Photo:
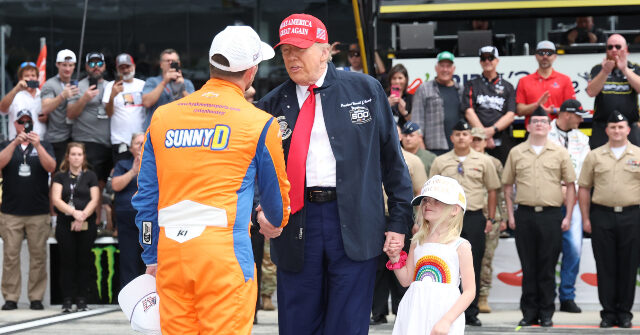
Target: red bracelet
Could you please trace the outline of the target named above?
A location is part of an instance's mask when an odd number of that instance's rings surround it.
[[[405,251],[401,251],[399,260],[395,263],[391,263],[390,259],[386,264],[387,269],[390,270],[400,269],[404,267],[406,264],[407,257],[408,257],[406,252]]]

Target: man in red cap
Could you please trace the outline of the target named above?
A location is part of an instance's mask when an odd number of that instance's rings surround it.
[[[280,26],[280,49],[290,78],[258,102],[260,108],[274,115],[280,124],[289,180],[292,216],[284,229],[273,227],[259,210],[257,215],[263,234],[273,240],[271,246],[272,258],[278,269],[277,294],[280,334],[368,334],[377,260],[385,245],[392,240],[403,241],[411,223],[412,183],[401,153],[395,123],[383,88],[374,78],[358,73],[338,71],[331,62],[327,31],[323,23],[312,15],[294,14],[285,19]],[[388,195],[389,220],[385,222],[382,183]]]

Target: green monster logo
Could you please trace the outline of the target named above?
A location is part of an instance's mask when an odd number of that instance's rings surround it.
[[[115,254],[121,252],[113,245],[103,247],[96,247],[90,250],[94,253],[95,258],[94,263],[96,270],[97,277],[96,282],[99,298],[102,299],[102,276],[103,272],[102,265],[101,261],[103,252],[105,252],[107,257],[108,273],[107,282],[109,301],[111,304],[113,300],[113,278],[115,274]]]

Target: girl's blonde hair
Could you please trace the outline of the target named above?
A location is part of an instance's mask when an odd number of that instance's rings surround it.
[[[458,205],[451,205],[445,204],[441,218],[435,222],[429,222],[423,217],[422,212],[423,206],[426,206],[426,202],[422,202],[418,208],[416,215],[415,223],[419,226],[419,231],[412,237],[412,243],[416,243],[420,244],[425,242],[427,237],[442,224],[447,224],[449,228],[444,236],[442,236],[438,242],[445,244],[449,243],[460,237],[463,224],[464,212],[461,207],[455,216],[452,215]]]

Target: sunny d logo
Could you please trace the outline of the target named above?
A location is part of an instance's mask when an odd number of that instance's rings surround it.
[[[94,255],[94,264],[96,272],[96,283],[99,299],[103,300],[103,272],[102,261],[103,253],[106,257],[107,265],[107,273],[106,282],[108,299],[108,303],[113,303],[113,278],[115,274],[115,254],[121,252],[113,245],[109,245],[102,247],[95,247],[91,249]]]

